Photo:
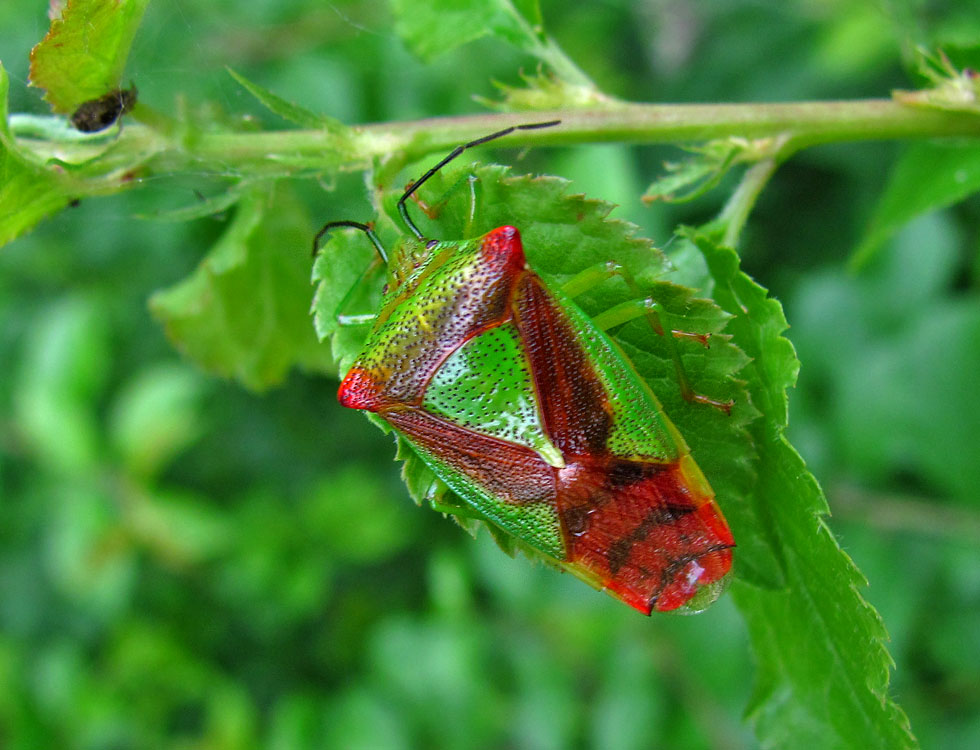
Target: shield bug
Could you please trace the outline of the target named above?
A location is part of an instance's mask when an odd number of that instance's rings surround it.
[[[527,263],[519,229],[503,225],[481,236],[462,240],[427,239],[409,215],[407,202],[423,184],[465,149],[513,133],[512,127],[458,147],[407,188],[396,207],[409,233],[389,255],[371,225],[348,220],[326,223],[313,242],[315,253],[324,234],[346,226],[364,233],[387,265],[387,283],[367,340],[341,382],[338,395],[342,405],[375,414],[405,440],[432,471],[476,515],[578,577],[643,612],[702,608],[716,597],[731,568],[734,540],[709,486],[678,430],[621,349],[605,334],[601,320],[588,317],[572,299],[591,285],[617,274],[635,288],[630,275],[613,263],[584,271],[562,288],[552,287]],[[600,317],[613,326],[643,315],[668,343],[683,379],[672,338],[691,335],[663,330],[655,302],[639,299]],[[694,394],[682,379],[682,390],[688,398],[726,409],[730,406]],[[517,126],[524,130],[558,123]]]

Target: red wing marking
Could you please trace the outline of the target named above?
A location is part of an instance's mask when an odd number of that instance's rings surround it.
[[[338,390],[338,399],[341,405],[349,408],[360,409],[375,412],[384,406],[385,402],[384,389],[371,373],[359,368],[354,367],[347,373]]]
[[[514,316],[531,365],[543,418],[553,442],[563,454],[581,454],[598,455],[604,452],[611,425],[611,415],[604,387],[594,372],[590,359],[563,311],[536,274],[530,272],[523,275],[516,287],[513,300]]]
[[[712,498],[693,493],[676,464],[661,465],[608,457],[581,457],[558,472],[558,508],[569,545],[569,560],[596,575],[605,587],[627,603],[648,614],[652,608],[665,612],[683,605],[701,586],[720,580],[729,571],[734,540]]]
[[[555,471],[534,450],[471,431],[414,408],[395,408],[382,413],[384,418],[425,450],[471,479],[501,501],[518,505],[530,502],[555,502]]]
[[[506,276],[514,277],[527,266],[522,243],[518,230],[511,226],[502,226],[492,231],[485,236],[481,248],[481,252],[485,260],[493,266],[501,266],[501,273]]]
[[[670,464],[611,456],[607,444],[612,424],[610,395],[596,373],[593,362],[563,309],[535,273],[524,273],[514,290],[513,313],[530,361],[546,431],[565,459],[566,467],[557,471],[557,503],[568,550],[567,564],[579,570],[629,604],[648,614],[653,607],[662,612],[680,607],[703,586],[722,579],[730,569],[734,540],[707,486],[686,475],[680,466],[689,459],[686,453]]]

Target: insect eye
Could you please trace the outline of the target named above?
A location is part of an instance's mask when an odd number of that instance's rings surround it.
[[[438,240],[432,239],[433,240],[428,240],[425,245],[426,250],[430,250],[432,249],[438,244]]]

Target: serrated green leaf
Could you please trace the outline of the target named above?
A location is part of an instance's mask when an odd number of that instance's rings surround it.
[[[664,163],[666,174],[653,182],[641,199],[647,203],[662,200],[669,202],[683,202],[695,199],[717,186],[723,177],[735,166],[777,157],[785,147],[785,140],[780,138],[762,138],[751,140],[739,137],[730,137],[687,148],[692,155],[683,161]]]
[[[786,423],[786,389],[794,383],[798,365],[791,343],[781,335],[787,326],[780,304],[739,270],[737,254],[702,235],[692,238],[703,251],[716,284],[713,297],[734,316],[728,329],[753,360],[744,373],[753,401],[767,417],[748,426],[759,449],[756,493],[747,500],[755,505],[768,535],[776,539],[786,575],[786,588],[770,591],[736,582],[731,591],[749,627],[759,669],[750,713],[763,747],[813,746],[824,748],[909,748],[917,746],[904,713],[888,696],[888,670],[892,663],[885,647],[886,633],[879,616],[858,592],[865,580],[836,542],[823,520],[828,508],[818,484],[783,434]]]
[[[324,115],[315,113],[282,98],[270,91],[249,80],[229,67],[227,70],[230,75],[262,104],[273,113],[304,128],[325,130],[335,135],[346,136],[349,129],[338,120]]]
[[[757,415],[737,374],[747,361],[742,353],[722,334],[729,316],[708,300],[697,299],[689,290],[663,280],[670,268],[665,258],[646,241],[634,237],[635,226],[607,218],[611,205],[568,194],[569,182],[553,177],[508,176],[505,168],[491,165],[473,169],[465,166],[443,170],[423,187],[421,199],[429,206],[442,205],[437,219],[417,218],[426,237],[461,238],[478,236],[500,225],[511,224],[520,229],[529,263],[550,282],[558,284],[585,269],[613,259],[627,266],[665,308],[665,324],[676,329],[715,334],[708,350],[695,343],[683,348],[684,365],[696,390],[718,400],[735,399],[736,405],[731,418],[710,407],[691,405],[683,399],[668,348],[644,321],[633,321],[611,332],[663,403],[666,411],[692,446],[697,462],[707,459],[712,471],[703,466],[726,514],[733,509],[736,538],[762,537],[758,521],[748,512],[740,511],[738,493],[749,491],[755,482],[751,474],[753,448],[743,428]],[[335,321],[337,301],[347,298],[348,289],[333,287],[357,279],[356,270],[340,265],[336,274],[330,266],[331,259],[352,258],[354,247],[360,244],[362,257],[370,257],[370,243],[357,232],[341,232],[326,245],[313,275],[319,283],[317,318]],[[612,279],[577,300],[585,311],[594,315],[631,298],[627,285]],[[435,478],[412,451],[405,450],[404,478],[418,503],[425,499],[419,491],[430,487]],[[338,329],[333,348],[344,370],[362,346],[369,327]],[[760,545],[757,558],[739,561],[737,571],[772,570],[775,566],[766,545]],[[507,552],[516,547],[537,556],[519,540],[507,536],[503,546]],[[389,213],[396,215],[394,204],[400,194],[395,191],[382,200]],[[465,504],[446,495],[440,509],[449,510]],[[776,574],[750,576],[750,580],[780,580]],[[727,460],[711,462],[707,451],[714,451]],[[751,558],[756,548],[748,543],[742,558]],[[468,518],[460,518],[461,526],[473,528]]]
[[[964,143],[924,143],[909,146],[893,171],[887,187],[880,199],[873,218],[865,235],[851,259],[851,267],[855,269],[863,267],[873,258],[884,242],[909,220],[920,214],[951,205],[980,190],[980,146]]]
[[[536,39],[528,21],[510,0],[432,0],[423,4],[413,0],[390,0],[396,20],[396,30],[412,51],[424,60],[430,60],[443,53],[487,35],[495,35],[520,48],[535,47]],[[529,6],[526,0],[521,7]]]
[[[684,363],[696,389],[716,398],[734,397],[737,405],[731,418],[683,401],[661,340],[642,325],[625,325],[613,336],[663,402],[714,487],[737,540],[735,596],[748,624],[761,662],[752,717],[765,747],[785,746],[791,738],[780,733],[792,727],[792,740],[809,739],[822,747],[914,747],[904,715],[886,696],[888,661],[881,622],[857,591],[863,580],[820,519],[827,508],[816,482],[782,435],[787,419],[786,389],[794,382],[798,365],[792,346],[782,335],[786,324],[779,304],[739,271],[736,254],[697,237],[712,274],[715,299],[728,313],[664,281],[651,287],[666,309],[671,327],[728,334],[752,357],[751,363],[721,335],[713,337],[711,351],[685,350]],[[506,177],[501,167],[478,167],[473,192],[463,189],[467,168],[445,171],[425,186],[422,197],[428,205],[437,205],[446,190],[451,193],[439,217],[419,220],[427,237],[472,237],[507,222],[521,229],[529,262],[553,283],[612,257],[648,281],[667,273],[662,257],[645,243],[632,238],[630,225],[604,219],[609,206],[564,193],[568,185],[555,178]],[[593,315],[623,299],[624,291],[611,282],[578,301]],[[404,472],[414,492],[432,480],[428,469],[409,454]],[[330,282],[324,266],[318,276],[324,285]],[[745,391],[734,378],[745,378]]]
[[[299,202],[283,184],[265,185],[256,188],[243,198],[228,229],[191,276],[167,290],[155,293],[149,302],[153,313],[164,325],[173,343],[205,368],[222,375],[234,377],[250,388],[262,389],[280,382],[292,366],[330,371],[328,350],[319,344],[308,323],[310,293],[308,283],[310,222]]]
[[[737,543],[736,563],[739,579],[768,590],[786,585],[785,571],[778,544],[757,491],[758,481],[754,451],[747,451],[738,443],[718,436],[711,428],[684,433],[701,467],[709,477],[717,495],[739,500],[722,506]],[[675,240],[671,258],[675,265],[672,274],[698,285],[702,289],[713,289],[713,279],[698,275],[704,268],[704,260],[699,249],[683,236]],[[737,405],[746,412],[745,420],[754,419],[761,413],[764,420],[771,420],[771,412],[767,406],[754,403],[754,394],[746,393],[744,404]],[[731,320],[725,329],[725,334],[732,336],[735,344],[740,344],[736,320]],[[738,348],[739,377],[746,378],[745,353]],[[721,352],[711,355],[722,359]],[[693,417],[703,410],[695,409]],[[696,323],[690,327],[697,329]]]
[[[8,99],[9,79],[6,71],[0,63],[0,247],[31,230],[40,220],[64,208],[71,201],[64,193],[56,178],[48,172],[37,167],[18,153],[8,125]]]
[[[53,20],[46,36],[31,52],[30,80],[32,85],[45,89],[45,97],[56,112],[70,113],[85,101],[95,99],[119,87],[132,42],[149,0],[70,0],[63,8],[60,17]]]
[[[716,186],[732,166],[735,150],[730,148],[724,154],[712,155],[701,153],[679,162],[670,162],[663,164],[666,174],[651,183],[642,197],[643,202],[649,203],[659,200],[670,202],[686,202],[701,196]]]

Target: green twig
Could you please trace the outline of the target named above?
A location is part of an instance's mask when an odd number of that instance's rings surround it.
[[[739,236],[760,194],[779,166],[797,150],[798,146],[792,138],[783,137],[774,140],[769,154],[747,169],[738,186],[726,203],[717,220],[724,226],[723,245],[736,248]]]
[[[90,141],[48,139],[27,136],[17,139],[18,147],[39,162],[87,163],[73,172],[72,189],[76,196],[107,191],[106,177],[115,180],[123,167],[140,168],[140,176],[208,172],[218,176],[299,176],[327,171],[365,169],[375,160],[396,156],[407,162],[513,124],[560,119],[561,127],[521,132],[501,141],[501,145],[566,145],[594,142],[674,143],[698,142],[733,136],[748,138],[781,137],[791,139],[796,149],[819,144],[845,141],[955,137],[980,138],[980,116],[904,105],[891,100],[860,100],[777,104],[650,105],[613,103],[601,108],[553,110],[530,113],[496,113],[354,126],[344,135],[318,130],[297,130],[242,133],[189,131],[178,138],[138,123],[128,123],[106,151],[105,164],[93,157],[96,150]],[[14,115],[10,123],[15,136],[19,132],[20,118]],[[131,178],[117,182],[116,189],[126,188]]]

